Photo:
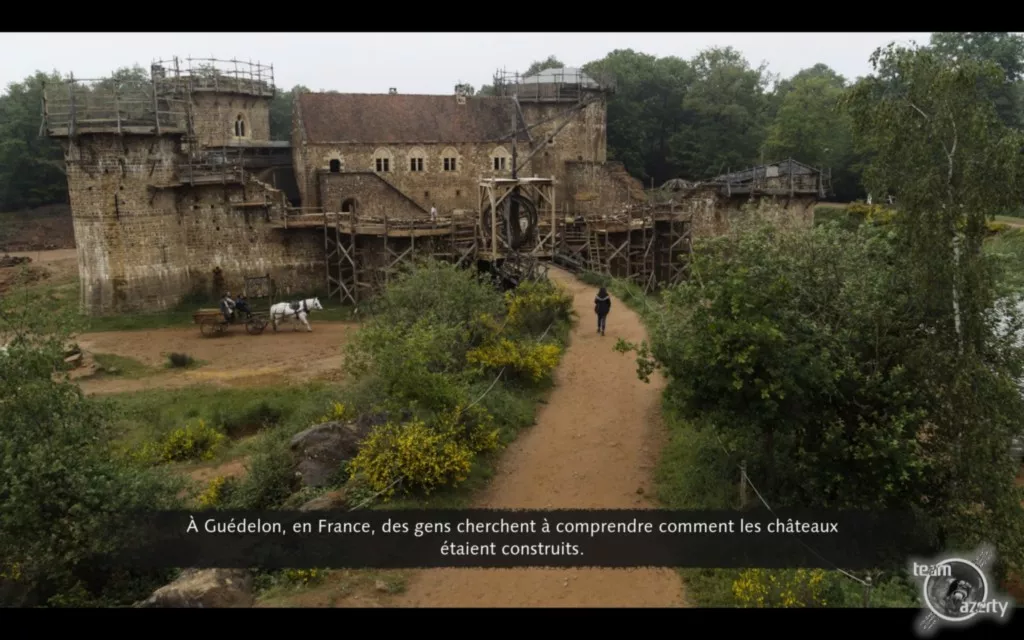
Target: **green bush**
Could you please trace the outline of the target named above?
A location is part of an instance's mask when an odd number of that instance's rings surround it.
[[[708,244],[693,259],[694,279],[664,294],[660,321],[651,323],[652,350],[639,345],[641,369],[658,365],[671,379],[668,392],[684,418],[698,424],[713,424],[730,451],[729,467],[746,459],[750,476],[775,506],[912,509],[921,515],[922,532],[932,532],[935,545],[973,544],[980,520],[1003,554],[1020,553],[1019,496],[1011,484],[1016,469],[1007,454],[1011,437],[1024,431],[1024,404],[1014,381],[1020,370],[1020,354],[1007,345],[993,340],[990,352],[958,357],[954,343],[920,328],[931,324],[928,307],[911,304],[918,292],[902,246],[885,226],[864,225],[851,232],[829,225],[809,230],[781,231],[756,221]],[[976,513],[965,505],[982,505]],[[970,484],[955,478],[974,477]]]
[[[289,446],[291,433],[286,431],[270,433],[259,443],[258,448],[250,460],[245,476],[231,491],[223,502],[226,508],[259,510],[280,508],[299,487],[299,481],[295,474],[294,460]]]
[[[188,368],[194,366],[195,362],[194,358],[188,354],[180,353],[172,353],[168,355],[168,366],[171,368]]]
[[[349,374],[357,381],[373,378],[379,381],[379,390],[388,397],[390,403],[436,410],[455,405],[465,401],[465,376],[461,374],[468,346],[464,341],[468,329],[454,325],[443,325],[425,316],[407,327],[391,324],[386,316],[375,318],[362,328],[346,349],[345,365]]]
[[[490,282],[473,271],[458,268],[446,262],[430,260],[419,262],[403,272],[389,284],[383,293],[374,303],[374,313],[399,327],[409,327],[424,319],[442,326],[466,327],[480,315],[499,316],[503,310],[501,295]]]
[[[143,597],[170,578],[167,571],[131,571],[114,569],[101,558],[137,540],[138,534],[128,513],[134,509],[171,509],[183,506],[177,495],[186,487],[183,480],[157,470],[141,469],[113,455],[110,405],[85,397],[74,383],[54,375],[62,360],[64,334],[36,335],[12,345],[0,360],[0,554],[8,582],[0,592],[3,606],[114,606],[128,604]]]

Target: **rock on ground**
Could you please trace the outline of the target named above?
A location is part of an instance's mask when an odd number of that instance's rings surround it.
[[[296,470],[304,486],[313,487],[326,487],[336,475],[342,463],[351,459],[358,453],[360,443],[368,436],[374,427],[386,423],[389,418],[385,413],[365,416],[350,422],[333,421],[311,427],[293,437],[290,446],[297,459]]]
[[[253,605],[254,599],[252,594],[253,582],[251,573],[244,569],[187,569],[177,580],[157,590],[146,600],[136,605],[141,608],[247,608]]]
[[[341,489],[326,493],[310,500],[298,508],[301,512],[312,511],[342,509],[348,506],[348,502],[345,489]]]

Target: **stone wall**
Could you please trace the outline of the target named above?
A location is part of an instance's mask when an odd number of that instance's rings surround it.
[[[333,211],[352,211],[361,217],[381,219],[386,218],[408,220],[424,219],[429,216],[429,207],[425,210],[374,172],[356,172],[334,173],[319,170],[320,202],[325,203],[325,207]]]
[[[481,177],[511,177],[511,146],[491,143],[454,145],[400,145],[380,146],[357,144],[331,145],[314,145],[300,142],[294,152],[297,175],[301,176],[300,189],[303,193],[303,206],[338,207],[340,202],[320,200],[319,176],[321,171],[330,172],[332,160],[336,160],[339,172],[373,172],[427,211],[434,205],[442,215],[456,209],[476,210],[478,206],[478,182]],[[445,171],[444,159],[456,158],[455,171]],[[504,158],[504,170],[494,171],[494,157]],[[388,171],[376,172],[378,159],[387,161]],[[411,161],[414,158],[422,160],[422,171],[412,169]]]
[[[187,293],[216,294],[213,270],[219,267],[223,285],[234,291],[241,290],[245,276],[272,274],[280,294],[318,290],[324,283],[324,253],[322,233],[317,230],[283,230],[271,223],[283,214],[284,194],[250,177],[245,185],[177,186],[175,163],[181,142],[168,136],[117,136],[112,134],[83,136],[78,143],[66,143],[68,180],[79,265],[82,310],[90,315],[161,310],[177,305]]]
[[[270,141],[269,112],[269,100],[265,97],[260,98],[241,95],[229,95],[206,93],[194,93],[193,97],[194,125],[198,143],[202,146],[211,147],[229,146],[233,143],[246,141],[259,142]],[[240,137],[235,135],[235,121],[241,115],[245,124],[245,136]]]
[[[606,162],[566,161],[565,188],[568,198],[558,201],[567,204],[571,212],[584,215],[605,212],[613,212],[623,209],[626,205],[643,202],[646,198],[642,183],[627,173],[623,164],[616,162]]]
[[[566,202],[569,192],[566,182],[567,162],[600,163],[607,162],[607,103],[602,99],[569,116],[569,121],[543,151],[538,152],[522,171],[522,175],[536,175],[540,177],[555,176],[557,181],[556,201]],[[537,125],[529,131],[534,140],[541,140],[564,122],[564,118],[558,117],[575,103],[538,103],[522,102],[521,106],[525,122],[528,126]],[[525,157],[526,153],[521,153],[521,159]]]
[[[244,278],[269,274],[274,280],[279,297],[315,291],[325,287],[323,229],[283,229],[271,224],[283,215],[284,193],[250,177],[245,186],[236,186],[225,189],[220,185],[197,186],[183,191],[181,195],[183,241],[189,276],[189,293],[219,296],[224,292],[216,290],[221,284],[234,293],[243,289]],[[270,203],[268,207],[250,205],[265,199]]]
[[[365,144],[316,144],[305,141],[300,109],[294,109],[292,145],[296,178],[304,207],[335,207],[337,203],[321,201],[318,171],[331,171],[331,161],[335,161],[338,172],[377,172],[377,159],[387,160],[388,171],[378,173],[390,184],[428,211],[434,205],[442,215],[457,209],[478,210],[478,179],[492,177],[511,177],[511,143],[447,144],[395,144],[384,146]],[[521,169],[520,176],[556,177],[556,202],[565,202],[570,192],[567,184],[569,169],[567,163],[603,164],[607,159],[606,128],[606,103],[601,100],[568,116],[569,123]],[[526,125],[538,125],[529,132],[535,140],[541,140],[565,120],[557,117],[575,104],[539,104],[523,103],[522,108]],[[446,171],[443,160],[448,157],[456,157],[456,171]],[[532,150],[521,143],[517,151],[521,163]],[[411,165],[412,158],[422,159],[422,170]],[[503,158],[495,170],[495,158]]]
[[[150,189],[149,185],[168,185],[175,182],[175,158],[181,142],[171,137],[110,135],[83,136],[78,143],[65,140],[67,175],[79,266],[81,307],[83,311],[93,314],[118,310],[161,309],[173,304],[176,295],[188,288],[187,260],[180,239],[181,221],[176,211],[174,191],[166,189]]]

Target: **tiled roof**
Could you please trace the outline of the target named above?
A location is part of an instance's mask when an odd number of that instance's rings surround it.
[[[496,142],[510,139],[515,121],[522,125],[513,99],[499,97],[467,97],[461,105],[455,95],[419,95],[304,93],[297,96],[306,140],[311,143],[411,144]],[[529,140],[524,132],[520,131],[518,140]]]

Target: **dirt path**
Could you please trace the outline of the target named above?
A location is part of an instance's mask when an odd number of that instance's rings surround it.
[[[506,451],[494,479],[475,505],[482,508],[654,508],[642,495],[651,492],[652,473],[663,438],[660,405],[661,379],[645,384],[636,377],[634,358],[612,351],[618,337],[638,342],[646,336],[639,317],[616,298],[609,318],[607,336],[597,335],[592,301],[597,290],[554,268],[550,277],[573,293],[580,323],[571,336],[572,343],[555,375],[557,385],[547,404],[541,407],[536,426],[521,435]],[[403,594],[380,597],[383,606],[444,607],[686,607],[681,580],[671,569],[436,569],[413,573]]]
[[[308,380],[316,378],[336,378],[343,360],[343,347],[359,325],[343,322],[317,322],[315,318],[311,322],[314,332],[294,331],[289,327],[274,332],[269,328],[261,335],[247,335],[242,327],[233,327],[221,337],[204,338],[196,327],[93,333],[80,335],[77,342],[86,352],[119,355],[133,358],[153,368],[155,373],[137,378],[100,377],[77,379],[83,391],[90,394],[103,394],[129,392],[158,388],[177,388],[198,384],[209,384],[221,386],[254,386],[280,383],[283,379]],[[191,370],[161,370],[171,352],[185,353],[207,364]]]

